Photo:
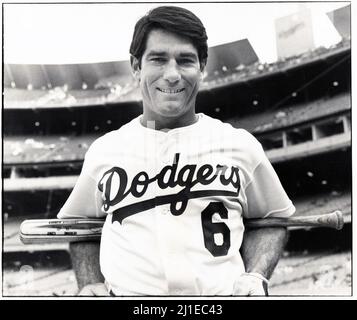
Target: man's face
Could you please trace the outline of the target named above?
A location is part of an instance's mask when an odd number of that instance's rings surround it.
[[[144,114],[148,115],[152,120],[179,117],[190,112],[194,113],[195,101],[202,75],[197,50],[189,40],[167,31],[160,29],[154,29],[148,35],[146,44],[146,48],[142,57],[141,66],[132,64],[135,72],[140,81],[140,86],[143,99]]]

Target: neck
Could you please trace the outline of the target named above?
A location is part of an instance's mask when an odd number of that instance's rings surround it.
[[[194,112],[190,112],[182,116],[177,118],[173,117],[164,117],[155,115],[155,116],[150,115],[144,112],[142,117],[141,120],[141,124],[146,127],[149,128],[157,130],[169,129],[173,129],[188,126],[195,123],[198,119],[198,115],[193,111]]]

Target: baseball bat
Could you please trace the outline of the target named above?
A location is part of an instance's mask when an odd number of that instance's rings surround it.
[[[67,242],[88,241],[100,239],[103,225],[104,223],[104,219],[74,218],[70,219],[28,219],[23,221],[20,226],[20,240],[25,244],[38,244],[62,242]]]
[[[344,220],[342,212],[338,210],[331,213],[318,215],[306,216],[295,216],[284,218],[273,218],[275,217],[267,218],[245,219],[244,226],[251,227],[287,227],[291,226],[316,227],[326,227],[333,228],[338,230],[342,229],[344,224]]]
[[[35,244],[61,242],[71,242],[99,240],[101,236],[102,228],[104,223],[104,219],[89,219],[85,218],[81,219],[76,218],[74,219],[32,219],[24,220],[20,226],[20,240],[25,244]],[[315,227],[326,227],[333,228],[338,230],[342,229],[344,223],[343,214],[339,211],[335,211],[331,213],[311,216],[296,216],[284,218],[266,218],[244,219],[244,225],[247,227],[288,227],[292,226]]]

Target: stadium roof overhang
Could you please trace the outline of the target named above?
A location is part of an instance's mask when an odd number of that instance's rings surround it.
[[[4,76],[4,109],[31,108],[81,107],[131,103],[140,103],[141,99],[140,91],[131,74],[130,67],[128,61],[94,64],[70,65],[5,65]],[[218,64],[215,71],[210,66],[210,73],[205,77],[200,89],[199,95],[212,94],[218,95],[221,89],[229,89],[233,87],[254,87],[256,83],[272,79],[286,81],[286,78],[301,70],[315,67],[321,65],[340,63],[350,59],[351,49],[349,41],[344,41],[329,49],[319,48],[311,52],[270,64],[262,64],[257,61],[249,65],[241,64],[234,68],[230,60],[231,54],[227,55],[227,64],[230,68],[223,68]],[[219,49],[216,55],[223,50]]]

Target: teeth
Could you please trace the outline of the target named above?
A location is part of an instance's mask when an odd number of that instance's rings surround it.
[[[178,93],[183,91],[185,89],[174,89],[176,90],[168,89],[164,89],[158,88],[158,90],[164,93],[173,94]]]

